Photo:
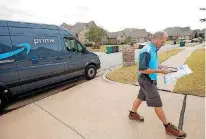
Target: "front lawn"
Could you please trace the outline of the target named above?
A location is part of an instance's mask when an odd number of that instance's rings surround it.
[[[87,47],[88,50],[92,52],[101,52],[106,53],[106,47],[109,46],[113,46],[111,45],[102,45],[101,44],[100,49],[94,49],[91,47]],[[121,50],[124,45],[117,45],[119,46],[119,50]]]
[[[174,91],[178,93],[181,93],[194,95],[201,96],[205,96],[205,48],[201,48],[203,49],[199,49],[195,50],[187,60],[185,63],[186,64],[190,67],[193,72],[193,73],[178,80],[175,87]]]
[[[117,69],[113,71],[108,73],[108,74],[105,76],[109,79],[116,82],[127,84],[132,84],[136,83],[138,76],[137,71],[138,67],[138,63],[136,63],[136,65],[128,67],[122,67]],[[159,55],[159,63],[162,63],[163,62],[172,56],[173,56],[180,52],[181,51],[183,50],[181,49],[173,49],[175,50],[164,51],[166,52],[161,52]]]

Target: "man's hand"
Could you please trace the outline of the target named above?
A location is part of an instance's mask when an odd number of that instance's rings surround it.
[[[160,69],[160,73],[164,74],[164,75],[169,73],[169,71],[165,69]]]

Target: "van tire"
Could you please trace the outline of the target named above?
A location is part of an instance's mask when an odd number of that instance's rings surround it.
[[[0,112],[2,112],[7,105],[8,104],[8,100],[7,96],[3,93],[0,92]]]
[[[92,65],[88,65],[85,70],[85,76],[87,80],[91,80],[92,79],[96,76],[97,70],[96,66]]]

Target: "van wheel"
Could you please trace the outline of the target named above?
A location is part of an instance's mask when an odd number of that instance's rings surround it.
[[[87,80],[91,80],[92,79],[96,76],[97,70],[96,66],[92,65],[90,65],[86,67],[85,72],[85,76]]]
[[[0,112],[3,111],[6,106],[7,106],[8,102],[8,98],[2,93],[0,93]]]

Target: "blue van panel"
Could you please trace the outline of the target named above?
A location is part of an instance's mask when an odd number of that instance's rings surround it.
[[[39,28],[53,29],[58,29],[58,26],[52,25],[40,24],[30,23],[22,22],[18,22],[8,21],[8,26],[14,27],[18,27],[31,28],[37,28],[41,29]]]
[[[23,34],[30,35],[28,34],[32,35],[36,34],[47,35],[59,35],[59,30],[55,30],[43,29],[39,29],[27,28],[23,28],[9,27],[9,28],[11,35],[14,34]]]
[[[59,27],[61,37],[62,36],[74,36],[73,33],[62,27]]]
[[[9,32],[8,27],[0,27],[0,35],[9,35]]]
[[[19,79],[18,75],[15,61],[14,56],[6,57],[3,58],[1,57],[2,55],[3,54],[12,52],[12,48],[10,36],[0,36],[0,56],[1,54],[0,59],[0,82],[6,83],[10,83],[10,84],[14,83],[18,83]]]
[[[0,20],[0,27],[5,26],[7,26],[7,21]]]

